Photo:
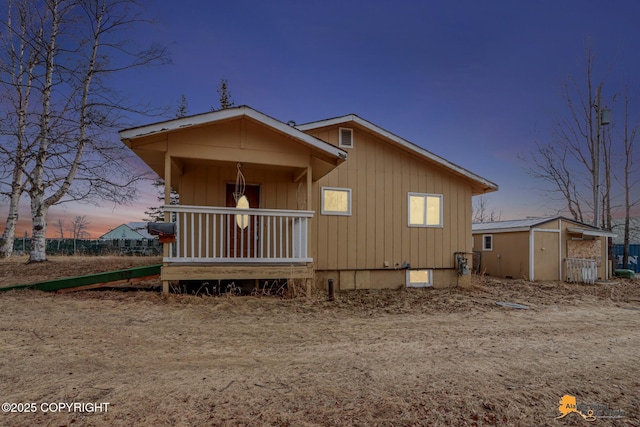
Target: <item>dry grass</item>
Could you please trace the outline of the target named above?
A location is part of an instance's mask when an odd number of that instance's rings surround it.
[[[66,277],[71,277],[117,270],[162,263],[162,257],[109,256],[98,257],[64,256],[50,256],[46,262],[28,264],[28,256],[21,256],[4,259],[0,259],[0,287],[22,284],[26,284]]]
[[[640,282],[623,280],[617,284],[589,286],[476,278],[473,289],[377,291],[357,291],[339,294],[336,301],[328,302],[320,292],[314,298],[286,300],[277,298],[164,296],[151,292],[81,292],[57,295],[31,291],[11,291],[0,294],[0,398],[1,402],[110,402],[108,413],[63,413],[0,414],[1,425],[101,426],[178,425],[361,425],[510,425],[586,425],[576,413],[556,421],[558,402],[563,394],[575,395],[580,403],[600,404],[625,412],[625,419],[596,421],[604,425],[640,425],[640,355]],[[0,271],[18,280],[25,265],[0,260]],[[530,310],[514,310],[495,305],[496,300],[527,304]],[[89,273],[95,261],[75,260],[74,265]],[[56,259],[49,264],[51,275],[68,264]],[[100,259],[101,268],[112,263]]]

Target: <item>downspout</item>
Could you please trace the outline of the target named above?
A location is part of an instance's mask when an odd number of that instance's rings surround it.
[[[534,268],[535,257],[534,250],[535,246],[534,243],[535,240],[534,235],[534,230],[535,229],[531,228],[529,234],[529,281],[535,281]]]

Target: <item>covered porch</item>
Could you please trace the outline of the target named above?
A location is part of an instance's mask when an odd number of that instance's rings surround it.
[[[179,205],[164,205],[164,221],[175,223],[175,236],[164,244],[162,273],[163,291],[168,293],[172,281],[276,279],[305,282],[305,287],[310,288],[314,275],[313,257],[309,254],[313,236],[309,236],[310,222],[313,218],[312,193],[313,182],[330,172],[347,158],[345,151],[247,107],[238,107],[197,116],[182,118],[120,132],[121,139],[163,179],[165,184],[165,200],[170,200],[172,188],[179,194]]]

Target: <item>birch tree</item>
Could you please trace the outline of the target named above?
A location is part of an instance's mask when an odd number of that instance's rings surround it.
[[[29,262],[46,261],[45,244],[48,209],[55,204],[67,201],[107,201],[122,203],[133,199],[135,195],[135,182],[141,178],[132,166],[130,154],[118,143],[113,141],[113,131],[117,126],[123,112],[129,111],[119,96],[108,85],[110,76],[132,68],[162,62],[167,57],[163,48],[154,47],[144,50],[136,49],[121,37],[136,24],[144,22],[136,8],[135,0],[24,0],[19,3],[9,3],[9,12],[21,10],[18,22],[8,19],[3,23],[5,30],[19,41],[8,46],[19,46],[23,40],[26,46],[24,55],[2,55],[20,59],[24,64],[11,67],[12,70],[31,70],[26,79],[32,78],[31,92],[26,100],[30,104],[26,111],[24,154],[20,156],[19,152],[11,158],[24,176],[24,182],[14,179],[11,189],[19,193],[24,191],[29,195],[32,221],[32,247]],[[3,74],[2,84],[18,93],[21,85]],[[8,114],[12,114],[12,106],[6,106]]]
[[[32,3],[28,1],[15,3],[11,1],[8,4],[7,19],[5,25],[10,30],[2,33],[1,41],[5,59],[0,62],[0,73],[2,77],[3,101],[13,114],[7,114],[0,122],[2,141],[0,145],[0,158],[5,161],[9,179],[2,188],[9,188],[1,193],[8,198],[8,212],[0,246],[0,258],[9,257],[13,251],[16,226],[19,218],[19,202],[25,186],[25,168],[32,146],[27,137],[27,121],[29,110],[29,101],[35,80],[34,71],[37,59],[37,51],[31,46],[40,44],[42,36],[41,30],[34,26]]]

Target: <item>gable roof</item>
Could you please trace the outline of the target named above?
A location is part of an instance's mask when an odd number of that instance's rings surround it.
[[[151,236],[147,231],[147,222],[129,222],[131,223],[121,225],[99,237],[99,239],[106,240],[116,240],[120,239],[131,240],[135,240],[146,239],[151,240],[157,238],[156,236]]]
[[[144,221],[140,221],[136,222],[131,222],[127,223],[128,227],[135,231],[146,239],[156,239],[159,237],[149,234],[148,231],[147,227],[149,223],[150,222]]]
[[[247,106],[239,106],[222,110],[173,119],[137,127],[126,129],[119,132],[120,140],[127,141],[146,136],[174,131],[190,127],[206,125],[237,118],[246,117],[289,136],[343,162],[347,157],[347,152],[328,143],[312,136],[296,128],[264,114]]]
[[[616,234],[605,230],[599,229],[593,226],[561,216],[556,216],[552,217],[530,218],[515,220],[510,220],[490,222],[472,223],[472,233],[488,233],[513,232],[528,231],[538,226],[557,220],[569,222],[576,225],[578,227],[567,227],[567,230],[571,233],[593,236],[598,236],[615,237]]]
[[[362,127],[387,139],[409,151],[450,170],[456,174],[477,183],[481,190],[480,194],[498,190],[498,185],[455,164],[417,145],[394,134],[354,114],[342,116],[295,126],[300,130],[305,131],[342,124],[351,123],[355,123]]]

